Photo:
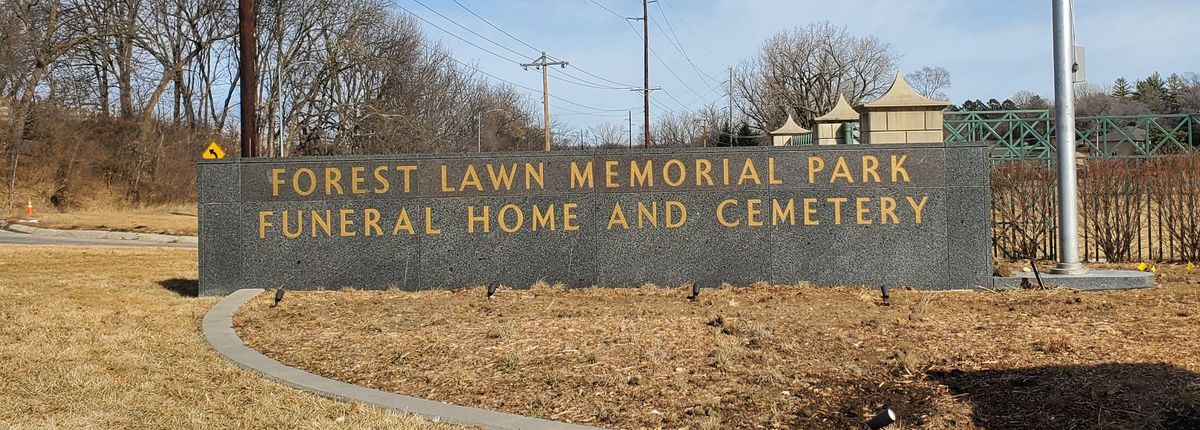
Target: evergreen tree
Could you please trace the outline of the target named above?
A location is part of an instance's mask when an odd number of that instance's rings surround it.
[[[729,123],[722,123],[719,129],[718,137],[715,146],[720,147],[729,147],[734,146],[734,130],[731,128]]]
[[[1188,86],[1184,79],[1176,73],[1172,73],[1166,80],[1166,89],[1164,99],[1168,113],[1180,113],[1181,109],[1181,98],[1187,90]]]
[[[1159,73],[1155,72],[1143,80],[1139,80],[1135,86],[1134,99],[1143,103],[1150,108],[1152,113],[1163,113],[1167,111],[1166,100],[1166,96],[1167,90],[1166,85]]]
[[[737,132],[737,136],[735,140],[735,146],[757,146],[756,140],[750,127],[746,122],[742,122]]]
[[[1128,81],[1123,77],[1119,77],[1115,82],[1112,91],[1112,95],[1116,97],[1125,98],[1130,97],[1132,93],[1132,89]]]

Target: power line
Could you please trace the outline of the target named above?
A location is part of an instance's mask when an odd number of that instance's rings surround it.
[[[535,51],[539,51],[539,49],[520,39],[483,17],[464,5],[459,0],[451,0],[456,4],[489,26],[521,44]],[[519,56],[526,56],[525,54],[519,53],[480,34],[444,15],[417,0],[412,0],[461,28],[502,48]],[[608,79],[590,72],[576,65],[571,65],[576,69],[592,77],[612,84],[619,85],[624,89],[630,87],[630,85]],[[602,83],[590,82],[586,79],[572,76],[577,80],[584,83],[598,88],[604,86]],[[562,60],[555,59],[557,62]]]
[[[459,23],[425,4],[419,0],[411,0],[442,18],[470,33],[488,42],[512,53],[519,57],[528,57],[528,55],[512,49],[476,32],[464,25]]]
[[[560,69],[554,69],[554,72],[563,76],[551,75],[551,77],[557,80],[568,83],[580,86],[597,89],[618,90],[627,90],[627,87],[621,87],[602,85],[586,81],[586,80],[570,74]]]
[[[421,16],[394,2],[390,3],[395,7],[425,23],[460,41],[490,54],[504,60],[520,65],[521,62],[510,58],[478,45],[438,25],[433,23]],[[488,77],[524,90],[534,92],[539,92],[539,90],[504,79],[463,62],[452,56],[446,56],[460,65]],[[600,112],[613,112],[624,111],[627,109],[608,109],[598,108],[571,101],[555,95],[550,95],[550,98],[585,109]],[[428,45],[426,49],[431,49]]]
[[[477,14],[457,0],[451,0],[456,4],[466,10],[474,16],[500,32],[506,35],[514,40],[535,51],[540,51],[540,50],[518,38],[497,26],[481,16]]]
[[[720,82],[701,70],[687,53],[667,17],[663,8],[658,6],[660,14],[670,33],[669,37],[656,20],[655,25],[658,29],[678,51],[691,66],[692,68],[703,81],[705,78],[714,82]],[[713,88],[706,80],[704,82],[710,89]],[[672,36],[674,39],[672,42]]]
[[[729,67],[710,49],[704,44],[700,38],[691,28],[687,23],[687,22],[673,7],[670,3],[666,3],[666,7],[670,9],[672,13],[676,15],[687,31],[691,34],[698,44],[708,52],[710,56],[724,67],[727,68]],[[664,2],[664,0],[659,0],[658,4],[661,6]]]
[[[427,20],[419,15],[404,7],[392,2],[392,5],[398,8],[421,21],[467,44],[490,54],[497,57],[516,64],[520,64],[520,61],[514,60],[471,42]]]

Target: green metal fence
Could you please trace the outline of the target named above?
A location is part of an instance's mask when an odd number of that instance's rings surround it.
[[[992,239],[994,256],[1007,259],[1026,258],[1031,254],[1044,258],[1057,259],[1057,207],[1052,164],[1056,159],[1056,136],[1053,116],[1046,110],[987,112],[946,112],[945,117],[946,142],[983,142],[989,145],[994,166]],[[1151,166],[1157,157],[1200,153],[1200,114],[1078,117],[1076,121],[1076,150],[1081,160],[1080,181],[1087,182],[1092,169],[1109,169],[1115,167],[1097,160],[1128,160],[1127,168],[1139,169],[1145,165],[1147,175],[1152,175]],[[1136,226],[1130,239],[1128,259],[1138,260],[1179,261],[1182,257],[1176,252],[1177,240],[1171,235],[1168,208],[1158,203],[1161,197],[1147,189],[1131,190],[1112,190],[1105,186],[1081,185],[1080,224],[1081,253],[1084,261],[1103,261],[1111,259],[1102,250],[1100,236],[1108,235],[1107,226],[1114,221],[1112,207],[1118,207],[1125,221]]]
[[[1075,147],[1082,158],[1101,159],[1144,159],[1164,155],[1196,153],[1200,147],[1200,114],[1178,114],[1174,115],[1142,115],[1078,117],[1075,124],[1077,139]],[[985,142],[991,149],[993,162],[1024,160],[1055,161],[1056,137],[1054,119],[1048,110],[1017,110],[1013,111],[949,112],[945,114],[946,142]]]

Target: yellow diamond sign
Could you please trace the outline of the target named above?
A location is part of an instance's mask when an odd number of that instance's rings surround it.
[[[214,141],[206,148],[202,154],[202,159],[220,159],[224,158],[226,154],[222,148]]]

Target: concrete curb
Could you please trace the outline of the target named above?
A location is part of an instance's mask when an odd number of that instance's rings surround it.
[[[52,237],[56,237],[80,239],[134,240],[156,243],[171,243],[194,244],[199,243],[196,236],[179,236],[149,233],[119,232],[80,230],[64,230],[33,227],[15,223],[0,226],[8,230],[21,233]]]
[[[208,344],[219,353],[234,363],[273,380],[298,389],[322,396],[344,401],[360,401],[367,404],[426,417],[434,421],[493,429],[549,430],[554,429],[595,429],[590,427],[474,408],[453,405],[419,398],[388,393],[326,378],[284,365],[246,346],[237,335],[233,328],[233,314],[241,307],[263,291],[259,289],[241,289],[224,298],[205,314],[202,324],[202,331]]]

